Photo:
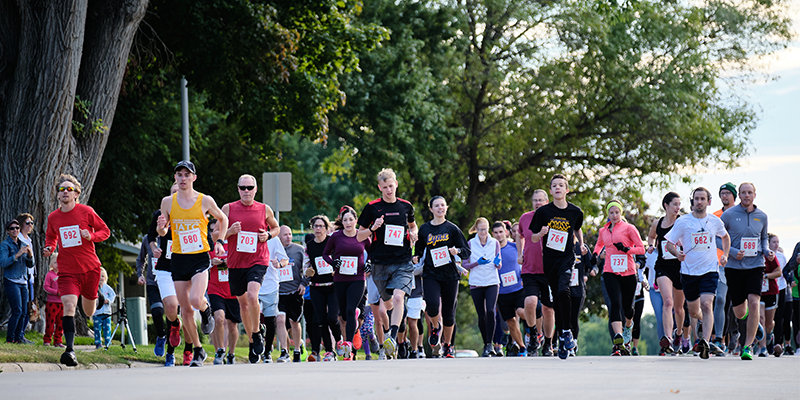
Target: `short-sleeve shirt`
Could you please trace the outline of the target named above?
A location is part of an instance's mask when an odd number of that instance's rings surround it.
[[[365,206],[358,220],[358,225],[367,228],[371,227],[375,220],[382,216],[384,217],[383,225],[373,233],[369,254],[372,261],[377,264],[394,264],[407,262],[411,260],[411,244],[409,238],[409,224],[414,222],[414,209],[410,202],[399,198],[393,203],[387,203],[381,198],[373,201]],[[385,245],[385,235],[387,224],[403,227],[403,246],[398,246]]]
[[[574,242],[574,231],[582,228],[583,218],[583,212],[579,207],[569,202],[565,209],[561,209],[551,202],[537,209],[529,226],[530,231],[534,233],[539,233],[544,226],[548,226],[550,230],[555,230],[562,231],[567,233],[566,243],[570,244]],[[574,255],[572,250],[572,246],[566,245],[564,251],[560,251],[549,247],[546,245],[550,232],[540,240],[543,241],[543,259],[545,263],[549,260],[574,259]]]
[[[542,255],[542,241],[536,242],[531,241],[533,232],[530,229],[531,222],[535,213],[534,211],[524,213],[520,218],[519,223],[520,232],[523,236],[525,241],[523,252],[523,263],[521,267],[521,272],[524,274],[544,274]]]
[[[724,237],[727,232],[721,219],[712,214],[708,214],[703,218],[698,218],[690,214],[677,219],[671,230],[666,234],[665,239],[674,244],[680,241],[686,258],[681,264],[681,273],[686,275],[699,276],[711,272],[718,272],[718,265],[715,237]]]

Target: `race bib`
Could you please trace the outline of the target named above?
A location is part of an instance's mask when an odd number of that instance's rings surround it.
[[[188,231],[178,232],[180,242],[181,252],[185,254],[203,250],[202,240],[199,228],[195,228]]]
[[[561,252],[565,251],[568,234],[567,232],[554,229],[550,229],[548,235],[548,239],[546,245],[547,247]]]
[[[450,254],[447,247],[443,246],[432,250],[430,252],[432,258],[432,262],[435,267],[439,267],[446,264],[450,263],[451,259]]]
[[[754,257],[757,255],[758,245],[758,237],[743,237],[741,240],[740,249],[744,251],[744,257]]]
[[[327,263],[323,258],[324,257],[316,257],[315,259],[315,263],[316,269],[318,274],[323,275],[328,274],[332,274],[333,270],[332,266]]]
[[[342,263],[339,269],[339,273],[343,275],[354,275],[357,273],[358,261],[358,257],[350,256],[343,256],[339,258],[341,259]]]
[[[82,239],[80,233],[80,229],[78,225],[74,225],[72,226],[62,227],[59,229],[62,243],[62,247],[66,248],[78,246],[82,245]]]
[[[641,282],[637,282],[635,293],[636,296],[638,296],[642,294],[642,284]]]
[[[611,264],[611,268],[613,272],[620,273],[627,271],[627,259],[628,259],[627,255],[616,254],[609,256],[609,261]]]
[[[291,268],[291,264],[285,267],[277,269],[279,277],[279,282],[288,282],[293,280],[293,276]]]
[[[667,250],[666,245],[668,241],[664,239],[661,243],[662,255],[663,255],[662,259],[664,260],[668,260],[677,259],[677,257],[675,256]]]
[[[570,286],[578,286],[579,284],[579,274],[577,268],[573,268],[571,269]]]
[[[712,241],[711,234],[704,232],[697,232],[692,234],[692,247],[693,251],[700,251],[704,252],[710,250]]]
[[[229,271],[226,267],[226,269],[218,269],[218,278],[219,282],[228,282],[229,280]]]
[[[769,291],[769,283],[767,278],[763,278],[762,281],[761,289],[762,293],[765,293]]]
[[[249,253],[256,253],[256,245],[258,241],[257,233],[253,232],[240,231],[237,236],[237,245],[236,249],[238,252]]]
[[[173,253],[172,248],[172,240],[168,240],[167,242],[166,259],[171,259],[172,253]]]
[[[404,227],[396,225],[385,225],[385,233],[384,244],[391,246],[403,246]]]
[[[510,271],[512,272],[505,273],[500,275],[501,281],[504,287],[508,287],[514,285],[518,283],[518,279],[515,271]]]

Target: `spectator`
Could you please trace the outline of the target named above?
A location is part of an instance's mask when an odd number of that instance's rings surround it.
[[[28,285],[28,300],[30,304],[30,322],[34,324],[39,315],[39,310],[34,291],[36,270],[35,265],[35,258],[32,250],[31,255],[31,263],[28,267],[27,273]],[[18,238],[24,244],[33,249],[32,240],[30,234],[33,229],[33,218],[31,214],[23,213],[16,218],[20,225],[20,234]],[[23,335],[25,331],[25,328],[23,328]],[[27,320],[25,324],[27,328]]]
[[[28,344],[33,343],[24,338],[24,329],[27,324],[28,317],[26,307],[28,299],[28,288],[27,269],[32,263],[32,248],[19,240],[20,226],[19,222],[15,219],[8,222],[5,226],[8,235],[7,239],[0,244],[0,265],[3,269],[3,282],[5,291],[11,310],[11,315],[8,321],[7,343],[23,343]]]
[[[46,314],[46,324],[44,338],[44,346],[50,346],[52,337],[53,346],[62,348],[65,347],[62,343],[63,328],[62,321],[64,308],[61,299],[58,288],[58,268],[57,259],[58,253],[53,253],[49,270],[45,278],[44,289],[47,295]]]
[[[99,291],[103,295],[99,298],[104,300],[102,306],[97,309],[93,316],[95,345],[98,350],[103,343],[101,343],[101,332],[106,347],[111,343],[111,304],[114,302],[116,295],[115,291],[107,284],[108,278],[107,271],[103,268],[101,268]]]

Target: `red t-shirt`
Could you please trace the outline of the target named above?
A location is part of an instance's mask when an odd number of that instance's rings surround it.
[[[266,205],[257,201],[249,206],[244,205],[240,200],[229,204],[229,226],[236,222],[240,222],[241,226],[241,232],[236,235],[229,236],[228,239],[230,243],[228,257],[228,262],[229,268],[249,268],[255,265],[259,265],[268,266],[269,260],[269,252],[267,242],[259,242],[257,237],[252,234],[258,235],[260,228],[268,232],[270,229],[266,222]],[[249,246],[255,246],[255,253],[240,251],[236,250],[240,241],[243,241],[242,246],[243,249]]]
[[[96,254],[94,243],[106,240],[110,235],[110,230],[104,222],[91,207],[77,203],[70,212],[63,212],[60,208],[50,213],[47,219],[47,225],[45,246],[59,251],[58,265],[60,274],[78,274],[100,269],[101,264]],[[92,234],[90,240],[85,239],[79,234],[84,228]]]
[[[235,297],[231,295],[230,288],[228,280],[229,276],[229,272],[227,268],[220,271],[215,264],[209,271],[209,281],[207,289],[207,293],[210,295],[217,295],[226,299],[235,299]],[[210,259],[219,258],[225,260],[226,256],[217,257],[212,249],[209,253]],[[226,244],[222,246],[227,249],[228,245]]]
[[[535,211],[531,211],[523,214],[519,220],[519,229],[524,238],[525,242],[523,252],[523,263],[521,267],[521,274],[544,274],[543,267],[543,262],[542,241],[535,243],[532,240],[533,231],[532,233],[529,228]]]

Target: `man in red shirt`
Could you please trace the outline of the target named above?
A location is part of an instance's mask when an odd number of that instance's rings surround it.
[[[59,289],[64,309],[63,320],[63,327],[66,348],[60,359],[61,363],[70,366],[77,366],[77,359],[73,349],[75,329],[74,319],[79,294],[82,298],[82,304],[85,315],[94,315],[99,284],[101,265],[95,251],[94,243],[106,240],[110,235],[110,231],[104,222],[91,207],[77,203],[81,190],[81,185],[74,176],[62,174],[59,178],[56,188],[58,192],[57,197],[60,207],[48,215],[45,245],[43,256],[50,257],[57,245],[59,249]]]

